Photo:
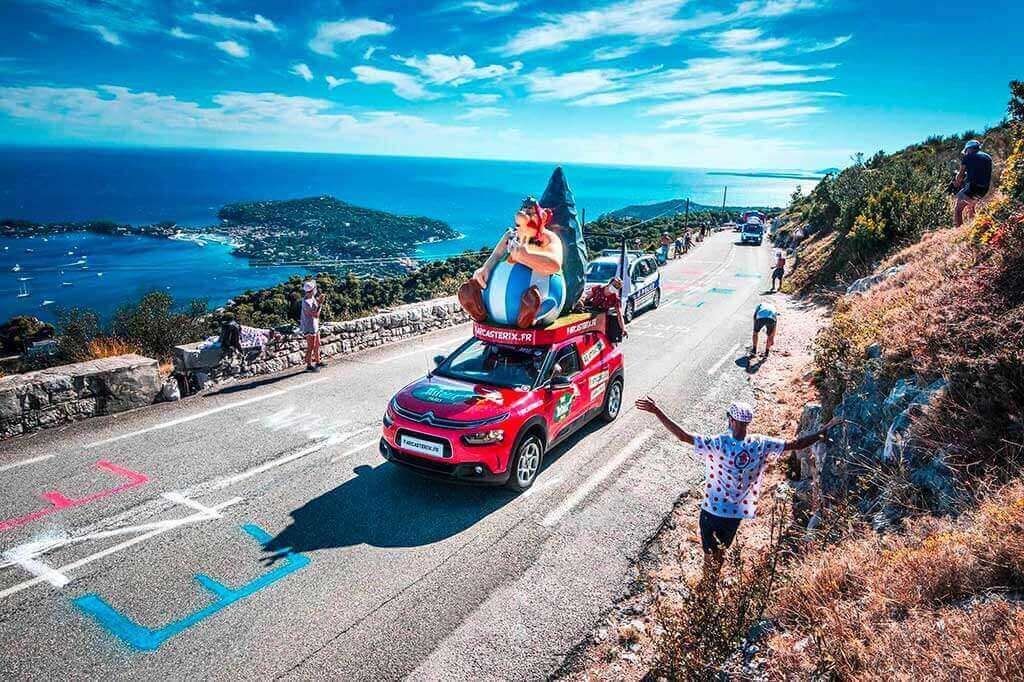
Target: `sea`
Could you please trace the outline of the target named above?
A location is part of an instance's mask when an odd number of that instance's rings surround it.
[[[0,238],[0,321],[22,313],[53,322],[59,308],[86,307],[96,310],[105,321],[117,307],[151,290],[167,290],[181,306],[198,297],[218,307],[239,293],[271,286],[294,274],[305,274],[304,268],[253,265],[232,253],[232,245],[203,234],[203,228],[217,225],[217,209],[229,202],[331,195],[350,203],[400,214],[424,216],[444,220],[463,235],[462,239],[421,245],[420,257],[434,259],[493,244],[526,195],[540,196],[556,163],[545,163],[299,153],[179,149],[117,149],[0,147],[0,216],[40,222],[103,219],[138,225],[170,220],[190,230],[188,240],[78,233],[32,238]],[[784,205],[798,184],[807,189],[817,183],[814,174],[744,170],[731,175],[721,169],[661,168],[573,164],[561,164],[578,203],[588,220],[625,206],[685,198],[701,204],[720,205],[726,186],[729,206]]]

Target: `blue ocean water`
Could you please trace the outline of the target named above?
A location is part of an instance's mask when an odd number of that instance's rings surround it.
[[[0,149],[0,216],[42,221],[101,219],[137,224],[168,220],[196,228],[217,224],[216,211],[225,203],[244,200],[284,199],[330,194],[348,202],[401,214],[421,215],[444,220],[466,236],[461,240],[422,246],[424,256],[435,257],[492,244],[526,194],[540,195],[555,164],[540,163],[209,150],[109,149],[9,147]],[[32,314],[51,320],[56,306],[90,306],[105,317],[126,300],[148,289],[165,289],[183,303],[194,297],[208,298],[213,306],[223,304],[232,294],[276,284],[297,269],[256,267],[230,253],[228,245],[147,238],[79,234],[31,239],[0,238],[0,321],[14,314]],[[566,163],[562,165],[578,202],[589,218],[629,205],[686,197],[698,203],[717,205],[727,184],[729,205],[783,205],[796,186],[815,183],[783,178],[710,175],[705,170],[600,166]],[[89,270],[77,266],[61,267],[85,257]],[[31,293],[25,298],[16,297],[22,285]]]

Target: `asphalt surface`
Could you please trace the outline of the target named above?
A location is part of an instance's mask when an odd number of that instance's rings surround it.
[[[634,399],[649,392],[693,430],[720,431],[727,401],[750,395],[741,355],[749,342],[752,310],[767,284],[771,249],[736,245],[735,234],[722,232],[663,269],[663,305],[638,315],[623,346],[626,362],[625,410],[612,425],[591,424],[549,455],[532,490],[517,496],[503,489],[466,487],[428,480],[384,462],[376,451],[381,413],[391,394],[426,371],[433,355],[456,346],[471,333],[466,325],[337,360],[319,374],[300,373],[261,378],[201,396],[0,444],[0,679],[232,679],[254,677],[298,679],[539,679],[553,672],[628,586],[630,568],[679,496],[701,478],[689,448],[671,440],[650,417],[633,409]]]

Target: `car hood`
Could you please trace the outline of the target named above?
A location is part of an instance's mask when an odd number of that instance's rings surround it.
[[[460,421],[474,421],[487,419],[508,413],[527,397],[528,391],[472,383],[436,376],[427,376],[407,386],[396,395],[394,400],[400,408],[421,414],[431,412],[435,417]]]

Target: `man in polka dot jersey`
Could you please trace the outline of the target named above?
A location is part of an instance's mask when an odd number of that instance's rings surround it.
[[[667,429],[681,441],[693,445],[695,455],[703,460],[705,468],[704,496],[701,505],[699,523],[704,556],[704,572],[707,577],[717,579],[727,549],[732,543],[742,519],[755,517],[757,500],[762,488],[762,477],[768,463],[775,460],[785,451],[803,449],[826,437],[827,431],[841,422],[838,418],[829,421],[818,431],[791,441],[784,441],[761,435],[748,435],[747,428],[753,417],[753,407],[741,402],[732,402],[727,411],[729,432],[711,437],[688,433],[665,414],[652,398],[646,397],[635,402],[638,409],[655,415]]]

